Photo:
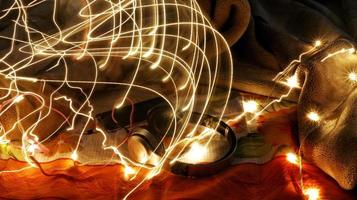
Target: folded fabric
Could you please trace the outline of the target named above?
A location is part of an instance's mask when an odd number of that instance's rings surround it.
[[[310,160],[332,177],[345,189],[352,189],[356,187],[357,181],[357,147],[356,115],[357,111],[356,104],[356,99],[357,95],[355,86],[356,82],[348,78],[349,73],[356,70],[357,58],[356,54],[351,54],[347,51],[332,57],[326,58],[330,53],[337,52],[344,48],[346,50],[351,48],[351,44],[346,40],[338,40],[316,51],[313,56],[306,56],[303,62],[298,68],[299,74],[303,77],[304,81],[302,91],[298,105],[298,115],[299,135],[303,153],[305,158]],[[319,117],[312,122],[307,115],[312,112]]]
[[[230,46],[236,43],[241,37],[246,30],[248,26],[251,14],[250,6],[248,0],[209,0],[211,1],[203,0],[197,0],[202,10],[212,23],[215,28],[224,36]]]
[[[235,60],[235,77],[234,88],[244,91],[269,96],[278,97],[286,92],[286,88],[277,86],[272,80],[275,75],[286,67],[288,63],[297,58],[303,52],[311,48],[316,40],[320,40],[324,43],[330,42],[339,37],[344,37],[354,39],[356,38],[356,23],[352,23],[356,18],[355,8],[357,4],[354,0],[335,1],[331,0],[324,1],[316,0],[250,0],[251,16],[249,26],[241,38],[233,45],[232,49]],[[295,94],[287,98],[297,102],[299,96]],[[273,92],[271,88],[275,88]]]
[[[213,200],[217,199],[228,200],[234,199],[241,200],[278,200],[293,199],[300,200],[305,198],[300,188],[300,171],[299,167],[288,162],[284,156],[279,156],[268,162],[264,158],[272,148],[268,143],[275,141],[275,145],[280,144],[289,145],[294,148],[296,143],[290,141],[294,136],[295,119],[293,110],[283,110],[278,112],[273,112],[261,117],[259,128],[261,133],[252,135],[240,141],[238,155],[250,161],[250,164],[240,164],[231,167],[214,176],[197,179],[177,176],[164,171],[152,181],[148,181],[132,194],[128,199],[145,199],[149,200],[166,199],[198,199]],[[3,171],[0,175],[2,192],[0,194],[0,198],[15,199],[47,198],[60,199],[93,199],[100,200],[122,198],[137,184],[136,180],[127,181],[123,175],[123,165],[109,165],[105,162],[100,165],[77,165],[73,161],[65,159],[58,159],[45,163],[41,163],[41,169],[33,168],[25,162],[9,159],[0,161],[0,167]],[[321,199],[332,199],[347,200],[355,198],[353,194],[343,190],[337,186],[336,182],[315,166],[305,163],[302,172],[306,187],[319,187]],[[86,147],[100,144],[102,137],[94,135],[85,138]],[[13,173],[6,170],[20,170]],[[279,141],[271,140],[279,137]],[[104,158],[104,154],[98,155]],[[85,155],[81,154],[80,159]],[[260,163],[262,160],[265,164]]]

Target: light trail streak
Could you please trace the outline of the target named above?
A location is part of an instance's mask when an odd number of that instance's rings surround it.
[[[322,63],[329,59],[339,55],[352,55],[356,53],[356,50],[353,44],[349,41],[344,39],[340,39],[337,44],[333,43],[328,46],[327,50],[322,47],[322,43],[320,40],[316,41],[314,46],[309,50],[300,54],[298,59],[291,62],[283,71],[278,73],[274,79],[273,77],[273,81],[280,83],[289,87],[288,92],[275,99],[268,101],[265,106],[261,109],[254,112],[254,117],[246,121],[248,124],[253,122],[255,119],[263,114],[265,110],[275,103],[280,102],[284,99],[288,97],[294,89],[299,89],[303,87],[299,85],[298,70],[302,65],[306,65],[311,64],[308,62],[306,63],[302,61],[303,56],[309,56],[309,54],[314,52],[323,53],[327,51],[327,55],[323,56],[324,54],[317,55],[318,60],[317,61]],[[310,111],[306,113],[306,119],[311,122],[312,127],[306,135],[300,141],[300,145],[298,149],[298,155],[290,152],[286,154],[287,160],[291,163],[298,165],[299,169],[300,183],[299,185],[302,190],[302,192],[308,199],[312,199],[316,200],[320,198],[320,189],[315,187],[307,187],[304,182],[303,175],[303,165],[301,153],[301,146],[305,141],[306,138],[315,130],[324,124],[324,117],[315,111]],[[339,78],[346,80],[346,84],[352,84],[348,82],[355,82],[356,76],[354,70],[344,75],[346,76]],[[251,112],[244,111],[239,115],[232,119],[228,119],[227,122],[229,124],[233,124],[237,122],[242,118],[246,116],[246,114]],[[340,44],[338,43],[345,43],[344,46],[349,46],[347,47],[328,52],[330,47],[334,48]],[[310,55],[311,57],[316,56],[314,55]],[[317,51],[322,50],[319,52]]]
[[[196,131],[204,114],[208,114],[215,95],[223,96],[224,102],[218,109],[218,119],[222,119],[229,99],[233,76],[233,64],[228,44],[205,16],[195,0],[152,0],[148,1],[134,0],[109,0],[105,1],[93,0],[76,1],[78,9],[70,11],[74,22],[60,22],[58,14],[64,11],[59,0],[34,0],[26,4],[24,0],[15,0],[8,8],[4,8],[0,20],[13,15],[10,35],[0,35],[1,40],[10,41],[7,51],[1,53],[0,64],[1,85],[0,90],[0,120],[6,113],[16,109],[13,124],[1,124],[0,142],[7,144],[16,139],[20,139],[25,160],[29,163],[29,167],[0,173],[18,172],[35,166],[30,157],[36,153],[39,145],[44,145],[61,130],[71,131],[76,130],[79,118],[84,118],[84,125],[77,130],[79,136],[72,154],[72,160],[80,159],[78,149],[87,126],[93,119],[94,108],[93,99],[98,87],[118,87],[122,89],[119,94],[119,99],[112,108],[121,108],[133,93],[154,94],[162,98],[168,103],[173,116],[171,123],[173,131],[164,155],[152,166],[132,161],[119,147],[106,145],[106,133],[97,127],[97,132],[103,135],[102,149],[113,151],[124,168],[124,175],[128,181],[140,179],[138,184],[123,198],[127,198],[146,181],[159,174],[167,162],[173,163],[185,156],[182,149],[177,155],[173,155],[176,147],[183,144],[203,152],[214,136],[204,131],[195,137],[187,133],[193,111],[202,113],[190,131]],[[251,123],[269,107],[289,96],[293,90],[301,87],[296,72],[304,57],[315,52],[324,44],[317,40],[311,49],[303,53],[274,78],[275,82],[288,86],[289,90],[278,98],[271,101],[261,108],[251,104],[238,116],[226,122],[230,124],[237,122],[248,113],[254,116],[246,122]],[[29,13],[32,8],[43,6],[52,8],[48,18],[53,27],[46,32],[34,25]],[[65,119],[54,127],[52,132],[39,134],[37,128],[51,118],[55,112]],[[350,48],[344,48],[328,54],[320,62],[345,53],[354,54],[355,50],[352,44]],[[32,71],[45,71],[49,73],[63,71],[62,78],[51,78],[37,77]],[[117,70],[124,72],[126,77],[116,77],[116,80],[103,80],[102,75]],[[22,113],[20,107],[31,98],[35,99],[36,104],[30,113]],[[79,65],[86,65],[86,73],[80,75],[82,79],[73,79],[72,72]],[[223,75],[226,82],[226,91],[216,94],[217,82]],[[179,126],[177,114],[184,110],[183,123]],[[308,195],[312,198],[318,198],[318,190],[311,190]],[[309,119],[316,121],[324,121],[319,115],[310,115]],[[302,163],[300,157],[294,157],[288,157],[295,162],[298,158],[300,170],[302,174]],[[30,85],[43,84],[40,91],[31,89]],[[21,137],[17,138],[12,133],[18,129],[21,133]],[[148,173],[143,177],[138,175],[141,168]],[[348,79],[355,82],[355,74],[350,73]],[[60,102],[66,105],[66,109],[56,108]],[[229,60],[224,67],[219,61],[223,59]],[[208,138],[206,143],[199,146],[197,142]],[[64,90],[76,95],[60,94]],[[227,74],[219,74],[221,67]],[[54,89],[46,93],[50,84]],[[126,66],[121,66],[121,63],[131,62]],[[168,130],[161,141],[168,137]],[[146,83],[145,77],[153,78]],[[28,120],[32,120],[31,125],[26,125]],[[300,187],[304,188],[302,179]],[[205,100],[199,100],[203,95]],[[45,134],[45,138],[38,136]]]
[[[175,147],[183,143],[193,143],[209,136],[205,133],[190,138],[186,137],[193,111],[203,113],[194,123],[193,130],[196,130],[204,114],[209,114],[214,95],[221,95],[224,99],[221,105],[215,108],[218,118],[222,119],[229,99],[233,76],[233,66],[229,46],[221,35],[213,27],[203,13],[195,0],[186,1],[182,0],[123,0],[113,1],[85,0],[67,3],[75,4],[74,10],[66,11],[59,0],[35,0],[28,2],[21,0],[15,0],[8,8],[4,8],[0,20],[13,16],[11,26],[12,34],[0,35],[1,39],[10,43],[7,50],[1,53],[0,62],[0,74],[2,78],[0,92],[1,107],[0,118],[10,111],[15,110],[15,115],[12,124],[1,125],[1,142],[11,143],[12,140],[20,139],[22,143],[22,151],[25,159],[32,168],[36,164],[29,158],[39,152],[40,145],[44,147],[59,131],[76,131],[79,137],[71,156],[72,160],[80,160],[79,147],[87,127],[94,118],[95,108],[93,104],[95,92],[101,87],[117,87],[121,89],[116,104],[111,107],[118,109],[135,93],[154,94],[162,98],[169,104],[173,117],[171,124],[173,133],[165,132],[161,142],[171,134],[167,148],[163,156],[152,166],[132,161],[119,147],[106,145],[106,133],[97,127],[97,132],[103,135],[102,150],[112,150],[118,158],[118,162],[124,166],[124,174],[129,180],[140,179],[139,183],[124,198],[128,197],[147,180],[160,173],[165,163],[180,159],[180,153],[172,158]],[[43,6],[48,10],[49,28],[36,26],[30,9]],[[64,120],[59,122],[47,133],[39,132],[38,128],[54,116],[58,115]],[[121,70],[125,77],[113,77],[109,80],[103,79],[103,74]],[[216,90],[218,79],[226,79],[226,90],[218,94]],[[21,108],[30,99],[35,102],[30,112],[24,113]],[[48,74],[62,72],[58,77],[42,77],[35,73],[42,71]],[[73,70],[86,65],[86,71],[74,78]],[[74,21],[62,21],[58,19],[64,12]],[[178,124],[178,114],[183,112],[182,123]],[[18,130],[22,133],[19,139],[12,133]],[[143,177],[138,175],[141,169],[148,173]],[[225,66],[220,65],[221,60],[226,60]],[[222,67],[227,74],[219,74]],[[83,123],[80,127],[77,122],[81,120]],[[35,89],[33,85],[38,85],[39,90]],[[210,144],[209,139],[205,145]]]

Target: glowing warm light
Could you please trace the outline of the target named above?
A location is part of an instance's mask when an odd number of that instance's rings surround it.
[[[304,194],[308,199],[309,200],[318,200],[320,196],[320,190],[316,188],[309,188],[305,190],[304,189]]]
[[[321,40],[317,40],[317,42],[316,40],[314,46],[317,47],[322,45],[322,44]]]
[[[352,54],[356,52],[356,49],[355,48],[352,48],[348,49],[348,51],[351,55]]]
[[[124,176],[126,179],[133,175],[135,175],[137,171],[133,168],[129,166],[126,165],[124,168]]]
[[[92,93],[83,92],[92,86],[94,88],[98,85],[114,87],[121,86],[126,89],[120,96],[120,101],[113,107],[121,108],[133,88],[152,93],[165,99],[175,111],[193,110],[199,89],[202,78],[209,86],[206,95],[207,106],[212,98],[212,92],[219,77],[215,74],[221,66],[205,61],[207,51],[204,37],[209,34],[211,38],[215,38],[215,44],[221,43],[224,39],[205,19],[196,1],[176,1],[170,5],[186,11],[181,13],[190,13],[186,21],[183,15],[176,17],[170,13],[169,24],[166,20],[165,1],[155,1],[143,5],[138,1],[107,1],[111,6],[95,13],[91,13],[92,2],[85,4],[74,13],[82,19],[80,23],[69,25],[63,31],[57,23],[56,12],[53,12],[52,22],[59,29],[53,33],[45,33],[30,25],[31,19],[27,19],[27,8],[32,5],[23,5],[23,1],[13,1],[8,10],[18,10],[17,16],[11,17],[14,27],[13,34],[0,35],[2,39],[10,41],[9,51],[0,57],[1,62],[9,69],[2,69],[0,74],[9,84],[9,88],[2,88],[5,92],[0,96],[2,100],[12,99],[10,106],[4,107],[3,113],[13,104],[21,102],[28,95],[37,99],[40,105],[31,113],[26,116],[20,116],[16,123],[8,130],[1,129],[1,134],[0,144],[6,144],[12,142],[5,140],[6,135],[21,125],[21,121],[41,115],[31,126],[30,130],[25,130],[23,134],[28,134],[50,115],[48,111],[54,110],[52,101],[64,100],[68,103],[71,117],[69,126],[67,130],[74,130],[74,125],[79,115],[89,120],[93,119],[93,109],[84,109],[88,106],[92,107]],[[94,60],[92,66],[88,66],[97,74],[110,68],[110,58],[114,57],[136,59],[137,65],[133,64],[134,73],[124,80],[110,81],[95,78],[85,81],[39,78],[20,76],[16,72],[36,70],[39,54],[45,60],[50,59],[58,62],[51,62],[43,71],[50,71],[57,67],[64,71],[69,71],[67,64],[72,62],[74,57],[78,59],[98,57],[105,58],[98,61]],[[47,83],[64,84],[70,88],[74,85],[86,85],[86,87],[75,87],[78,93],[86,93],[82,105],[73,106],[74,99],[66,96],[58,96],[57,89],[63,88],[54,88],[54,93],[44,96],[43,92],[31,91],[15,86],[25,81],[42,83],[44,89]],[[146,70],[144,63],[151,63],[149,68],[167,72],[162,80],[167,84],[173,84],[170,98],[162,91],[148,85],[140,85],[138,79],[139,72],[150,73],[156,76],[157,71],[151,70]],[[243,113],[230,122],[234,123],[247,113],[255,113],[254,119],[268,107],[277,102],[289,96],[292,89],[300,87],[298,77],[295,75],[283,82],[290,87],[289,92],[270,102],[263,108],[258,107],[257,101],[243,101]],[[138,167],[142,167],[128,158],[115,146],[107,146],[105,132],[101,131],[104,137],[102,145],[104,150],[110,149],[117,155],[118,159],[125,167],[123,172],[125,176],[134,175],[139,171]],[[205,161],[208,151],[207,147],[197,142],[192,142],[184,156],[187,162],[198,163]],[[159,173],[170,151],[162,157],[155,157],[155,166],[147,177],[152,177]],[[316,50],[312,49],[301,54],[298,60],[293,61],[279,74],[285,77],[292,74],[295,64],[301,62],[302,56]],[[232,79],[227,78],[227,93],[221,96],[225,104],[220,111],[222,117],[230,95]],[[355,48],[343,49],[333,52],[328,52],[321,62],[336,55],[355,52]],[[37,151],[42,141],[37,141],[22,148],[24,153]],[[311,188],[305,191],[310,200],[317,200],[320,190]],[[211,45],[209,49],[218,52],[223,49],[229,51],[229,46],[224,41],[222,45]],[[79,130],[81,134],[77,142],[77,146],[70,157],[74,161],[78,160],[77,152],[84,130]],[[20,27],[30,33],[27,38],[17,38],[16,30]],[[230,56],[226,66],[227,77],[233,76],[232,60]],[[153,13],[149,18],[151,23],[145,23],[149,21],[135,16],[142,16],[143,9],[150,9],[148,13]],[[181,142],[182,132],[175,132],[176,137],[170,145],[171,148]],[[321,117],[315,112],[311,112],[306,115],[311,121],[319,121]],[[287,154],[287,160],[292,163],[298,163],[299,159],[294,153]],[[166,28],[173,27],[188,27],[188,30],[177,31],[176,36],[171,29],[166,32]],[[182,98],[183,106],[174,104],[168,99]],[[15,63],[9,58],[20,57],[18,53],[28,55]],[[189,60],[187,54],[181,54],[179,44],[188,44],[181,49],[192,55]],[[357,82],[357,74],[349,74],[349,79]],[[72,39],[81,33],[87,33],[83,39]],[[208,77],[196,72],[201,72],[203,68],[208,72]],[[318,40],[313,44],[317,47],[322,45],[322,41]],[[134,24],[132,29],[126,30],[126,24]],[[102,28],[107,33],[93,34]],[[121,40],[129,41],[126,43],[114,45]],[[173,79],[175,74],[180,74],[179,80]],[[97,43],[107,44],[96,49]],[[10,12],[4,12],[1,18],[5,18]],[[149,161],[147,157],[143,157],[141,161],[145,162]],[[31,35],[42,35],[41,40]],[[202,113],[207,110],[206,104],[202,108]],[[176,47],[170,38],[177,40]],[[215,60],[221,60],[217,54]],[[108,28],[105,24],[113,24]],[[56,133],[50,133],[49,138]],[[199,32],[202,28],[206,32]],[[135,168],[129,167],[128,163]],[[124,199],[130,195],[131,191]],[[188,32],[188,35],[182,34]]]
[[[292,89],[295,88],[300,87],[296,74],[285,81],[283,83],[289,86],[290,90],[285,94],[281,95],[279,98],[272,100],[257,113],[256,113],[254,118],[247,122],[247,124],[251,122],[270,106],[277,102],[281,102],[281,100],[287,97],[291,94]],[[312,52],[316,50],[316,48],[313,48],[299,55],[299,59],[293,60],[283,71],[278,73],[276,77],[272,80],[277,81],[281,81],[285,77],[293,72],[296,72],[296,64],[301,64],[303,56]],[[324,62],[328,59],[334,57],[338,55],[349,53],[350,54],[356,53],[356,49],[353,47],[349,48],[343,48],[339,50],[332,52],[327,52],[325,57],[321,58],[320,62]],[[303,192],[309,200],[319,200],[319,189],[315,188],[310,188],[303,191]],[[300,157],[293,153],[287,153],[286,158],[290,163],[298,165],[301,161]],[[312,111],[307,113],[306,117],[310,120],[318,123],[321,119],[320,115],[316,112]],[[352,72],[348,74],[348,78],[350,81],[357,82],[357,72]],[[245,115],[245,113],[243,113],[237,117],[233,119],[229,119],[227,122],[228,124],[232,124],[238,121],[241,117]],[[319,40],[314,43],[315,47],[321,46],[323,43]],[[253,105],[251,110],[256,110]],[[303,182],[301,181],[302,188],[304,188]],[[300,176],[302,176],[302,170],[300,170]],[[353,44],[347,41],[352,47]],[[304,166],[300,166],[301,169]],[[245,110],[249,111],[250,109]]]
[[[0,145],[9,144],[10,142],[10,140],[5,139],[1,137],[0,138]],[[0,129],[0,131],[1,131],[1,130]]]
[[[124,102],[121,103],[116,105],[115,104],[115,109],[120,109],[124,104]]]
[[[33,143],[34,144],[30,144],[27,149],[29,153],[30,152],[32,154],[36,153],[34,152],[39,149],[39,146],[38,145]]]
[[[258,105],[256,101],[252,100],[248,101],[244,101],[243,104],[243,108],[244,112],[249,113],[253,113],[257,111],[258,109]]]
[[[14,103],[18,103],[22,101],[24,98],[24,96],[22,95],[17,96],[14,100]]]
[[[287,161],[288,161],[293,164],[299,164],[299,160],[298,156],[294,153],[287,153],[286,156]]]
[[[350,54],[353,54],[355,52],[355,48],[351,48],[347,49],[343,48],[338,51],[331,53],[329,53],[326,57],[321,60],[321,62],[323,62],[332,57],[337,55],[346,53],[346,52]]]
[[[154,154],[151,155],[150,164],[151,164],[156,167],[157,166],[159,166],[160,162],[160,157],[158,155]]]
[[[309,112],[307,115],[307,118],[311,120],[311,121],[318,122],[320,119],[320,115],[319,117],[318,113],[311,111],[313,112]]]
[[[71,159],[75,161],[78,160],[78,156],[77,152],[73,152],[71,156]]]
[[[348,79],[351,81],[356,82],[357,80],[357,73],[355,72],[350,72],[348,75]]]
[[[207,156],[208,152],[208,151],[205,145],[203,145],[197,142],[193,142],[190,146],[190,148],[183,156],[183,160],[186,162],[195,164],[197,163],[204,162]]]
[[[300,87],[297,75],[295,73],[294,75],[287,79],[286,84],[287,85],[291,88],[298,88]]]
[[[17,77],[18,80],[28,81],[31,82],[35,82],[33,83],[38,82],[38,79],[37,78],[27,77]]]
[[[124,173],[127,175],[132,175],[136,173],[136,172],[133,168],[129,166],[125,166]]]

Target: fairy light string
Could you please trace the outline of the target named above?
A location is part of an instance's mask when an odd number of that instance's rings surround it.
[[[316,200],[320,199],[320,194],[321,192],[319,188],[315,186],[311,187],[305,185],[303,177],[303,160],[301,154],[301,146],[304,142],[304,141],[315,129],[324,124],[324,120],[323,115],[316,110],[309,110],[305,115],[305,119],[310,122],[313,127],[302,140],[299,147],[297,154],[293,152],[288,152],[286,155],[286,160],[290,163],[299,167],[300,185],[304,196],[309,200]],[[255,112],[255,116],[251,119],[246,121],[249,123],[253,121],[256,117],[260,116],[263,112],[265,110],[273,104],[281,101],[285,98],[289,96],[291,92],[295,89],[299,89],[302,87],[298,80],[296,71],[298,71],[296,67],[292,70],[291,66],[294,66],[291,64],[300,64],[302,60],[303,56],[317,50],[323,45],[323,41],[317,40],[312,49],[308,51],[301,54],[298,60],[295,60],[291,63],[288,66],[285,70],[279,73],[273,80],[289,87],[288,93],[284,94],[278,98],[267,103],[262,109]],[[351,55],[356,53],[356,51],[353,44],[346,40],[342,41],[347,42],[350,48],[343,48],[334,52],[329,53],[320,60],[320,62],[324,62],[329,59],[339,55],[348,54],[346,55]],[[351,71],[347,73],[345,79],[347,79],[350,83],[354,84],[357,80],[355,71]],[[280,80],[285,78],[285,82]],[[244,107],[244,101],[243,103],[243,109]]]
[[[174,117],[172,138],[164,155],[151,166],[131,160],[119,147],[108,145],[106,134],[98,127],[95,132],[103,135],[102,150],[112,150],[117,157],[117,161],[124,166],[123,171],[126,180],[139,182],[124,198],[128,197],[145,182],[160,173],[166,161],[180,159],[181,154],[169,159],[177,145],[187,141],[185,134],[191,115],[194,110],[203,114],[207,113],[215,95],[218,82],[222,52],[227,52],[224,59],[228,61],[225,67],[226,91],[219,95],[224,97],[223,103],[218,110],[218,118],[222,119],[229,97],[232,84],[233,70],[232,60],[228,45],[220,33],[216,31],[202,12],[195,0],[186,1],[180,0],[152,0],[148,1],[134,0],[107,1],[91,0],[83,0],[76,4],[77,8],[70,14],[74,21],[59,23],[58,17],[63,14],[63,1],[56,0],[52,1],[36,0],[26,3],[21,0],[14,0],[1,14],[0,19],[12,18],[9,29],[13,34],[0,34],[0,39],[10,42],[8,51],[1,54],[0,62],[1,66],[0,75],[8,83],[2,86],[0,99],[2,100],[0,117],[11,109],[16,108],[17,118],[10,128],[1,127],[0,144],[11,144],[12,132],[19,127],[22,134],[21,141],[21,148],[24,159],[32,167],[37,167],[34,157],[59,130],[78,131],[78,140],[70,157],[74,162],[81,159],[79,149],[86,128],[94,118],[93,95],[97,86],[116,86],[125,88],[113,106],[113,109],[120,109],[134,91],[144,92],[161,97],[169,104]],[[128,81],[104,81],[98,79],[99,75],[114,67],[112,63],[113,58],[132,62]],[[49,19],[55,31],[43,31],[33,24],[31,9],[43,5],[52,9]],[[49,117],[52,112],[56,112],[66,120],[60,123],[53,133],[49,133],[45,139],[40,139],[34,130]],[[91,80],[72,80],[71,75],[72,62],[91,62],[87,69],[93,71]],[[155,81],[160,85],[171,85],[171,92],[165,92],[140,82],[139,78],[144,74],[164,74]],[[48,78],[28,76],[23,71],[38,69],[49,72],[61,69],[64,73],[62,78]],[[46,91],[47,85],[56,87],[47,95],[22,88],[22,84],[42,84],[42,91]],[[35,98],[37,102],[36,107],[24,116],[20,114],[22,102],[26,102],[29,97]],[[79,102],[71,96],[59,94],[63,88],[68,88],[82,96],[83,100]],[[64,113],[55,107],[56,103],[61,101],[67,104],[70,114]],[[182,125],[178,128],[176,112],[186,112]],[[137,175],[141,169],[148,171],[145,177]],[[197,108],[198,95],[206,97],[199,102],[201,108]],[[34,118],[37,119],[27,127],[24,122]],[[80,120],[85,124],[78,130],[76,122]],[[202,138],[198,136],[190,138],[193,142]],[[197,121],[194,129],[197,129],[202,116]],[[201,149],[207,145],[194,147]],[[211,43],[206,45],[208,38]],[[23,33],[24,37],[17,37]],[[14,56],[19,59],[12,60]],[[208,52],[212,52],[208,57]]]
[[[60,24],[57,19],[62,10],[60,0],[53,0],[50,20],[56,32],[45,32],[32,25],[29,13],[31,9],[49,2],[45,0],[34,0],[27,3],[21,0],[15,0],[6,8],[1,11],[0,20],[4,20],[15,12],[11,25],[12,34],[0,35],[1,39],[9,42],[8,50],[2,53],[0,59],[0,77],[8,82],[0,88],[0,118],[10,109],[17,108],[29,97],[35,98],[39,106],[24,116],[20,116],[18,111],[16,122],[7,130],[1,125],[0,144],[10,144],[9,134],[17,128],[21,129],[22,152],[30,167],[0,172],[0,173],[19,172],[31,167],[37,167],[30,158],[59,130],[64,127],[69,131],[74,129],[79,118],[84,118],[84,127],[79,132],[78,142],[70,157],[73,161],[80,160],[78,150],[86,128],[94,116],[94,108],[91,100],[97,86],[118,86],[126,88],[112,107],[119,110],[135,91],[143,91],[161,97],[170,105],[174,118],[172,125],[174,130],[165,154],[151,166],[133,161],[117,147],[106,144],[107,138],[105,132],[99,128],[95,130],[103,136],[102,149],[112,151],[118,158],[118,162],[124,166],[123,174],[128,181],[138,181],[137,185],[125,195],[125,200],[146,181],[158,175],[168,161],[174,162],[188,155],[181,152],[171,159],[175,147],[188,141],[194,145],[189,147],[193,156],[189,159],[201,159],[210,140],[205,144],[195,142],[207,137],[209,131],[193,137],[186,137],[185,133],[192,112],[197,109],[197,104],[201,105],[198,111],[202,113],[193,129],[196,130],[204,113],[209,112],[220,76],[219,72],[221,59],[224,51],[227,59],[225,68],[226,90],[223,94],[223,103],[217,115],[219,119],[223,119],[229,98],[233,79],[233,68],[232,59],[228,45],[222,36],[210,23],[195,0],[119,0],[115,1],[81,0],[79,8],[74,15],[80,19],[69,25]],[[293,61],[272,80],[288,87],[288,92],[262,106],[252,99],[242,101],[243,111],[240,115],[225,121],[231,125],[244,119],[250,124],[273,104],[280,102],[291,94],[296,89],[302,88],[296,70],[303,57],[323,46],[323,41],[317,40],[310,50],[301,54],[298,59]],[[112,60],[117,58],[127,61],[135,60],[130,70],[129,81],[104,81],[98,79],[100,73],[110,70]],[[43,140],[39,139],[34,130],[49,117],[51,112],[57,112],[66,119],[56,130]],[[93,78],[89,80],[71,80],[70,75],[71,62],[90,60],[92,64],[89,68],[93,70]],[[49,72],[61,68],[65,71],[62,79],[24,76],[22,71],[34,69],[51,59],[55,61],[43,68]],[[142,73],[155,75],[164,74],[156,80],[160,84],[171,85],[170,96],[165,92],[141,83],[139,79]],[[43,91],[48,83],[58,85],[51,94],[45,96],[37,92],[26,90],[20,86],[24,83],[29,84],[43,84]],[[61,88],[69,88],[81,94],[85,98],[77,106],[73,97],[58,94]],[[319,200],[319,188],[305,188],[302,180],[300,185],[305,195],[312,200]],[[344,48],[330,53],[320,61],[323,62],[337,55],[356,53],[353,44],[351,48]],[[306,118],[318,126],[324,118],[316,111],[306,112]],[[302,173],[302,157],[291,152],[287,154],[287,161],[300,167]],[[59,101],[67,102],[72,117],[70,118],[53,106]],[[176,113],[186,111],[182,126],[178,126]],[[357,73],[352,71],[347,74],[347,79],[354,84],[357,80]],[[24,121],[37,115],[35,122],[27,128],[22,125]],[[138,175],[140,170],[149,171],[144,178]],[[199,103],[199,95],[206,97]],[[17,61],[9,59],[16,54]],[[21,32],[25,37],[17,37]],[[204,91],[201,84],[207,87]],[[144,162],[151,158],[143,158]],[[80,87],[85,84],[88,88]],[[104,8],[98,11],[97,7]]]

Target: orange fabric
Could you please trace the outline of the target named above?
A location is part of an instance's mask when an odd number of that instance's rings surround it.
[[[258,120],[258,129],[259,133],[263,134],[266,142],[275,145],[285,145],[293,147],[296,147],[298,139],[297,136],[298,135],[297,130],[296,123],[297,125],[297,121],[296,106],[288,109],[283,109],[277,112],[270,113],[259,117]]]
[[[300,188],[299,167],[287,162],[285,157],[280,156],[263,165],[247,164],[237,165],[225,170],[219,174],[211,177],[196,179],[176,176],[167,172],[163,172],[152,180],[148,181],[136,190],[128,199],[156,200],[165,199],[173,200],[194,199],[215,200],[219,199],[254,200],[296,200],[305,198]],[[123,174],[123,167],[119,165],[103,166],[78,166],[73,161],[61,159],[53,162],[41,164],[42,171],[37,168],[26,169],[15,173],[0,173],[0,198],[7,199],[92,199],[96,200],[121,199],[139,182],[135,181],[127,181]],[[292,127],[295,122],[295,114],[294,110],[285,110],[262,117],[259,121],[259,130],[270,142],[292,146],[296,145],[296,141],[293,136],[294,132]],[[304,163],[303,170],[304,185],[319,188],[321,199],[330,199],[339,200],[356,199],[356,195],[341,189],[333,179],[329,177],[316,167]],[[0,160],[0,171],[19,169],[28,165],[26,163],[13,160]]]
[[[199,179],[194,179],[176,176],[165,172],[142,186],[135,192],[131,195],[129,199],[145,199],[149,200],[170,199],[200,199],[211,200],[221,199],[256,200],[300,199],[304,198],[299,188],[299,178],[298,167],[287,162],[284,157],[278,157],[264,165],[245,164],[232,167],[215,176]],[[74,166],[72,161],[66,160],[58,160],[54,162],[43,164],[43,168],[47,175],[45,175],[38,169],[27,169],[23,171],[15,173],[3,173],[0,177],[0,197],[14,199],[96,199],[100,200],[109,199],[120,199],[135,185],[135,181],[131,182],[126,181],[122,174],[122,167],[118,165],[108,166]],[[314,166],[304,165],[304,178],[305,184],[319,187],[321,191],[321,199],[353,199],[352,194],[339,188],[335,182],[321,171]],[[12,160],[3,161],[0,161],[1,169],[17,169],[27,165],[24,163]]]

